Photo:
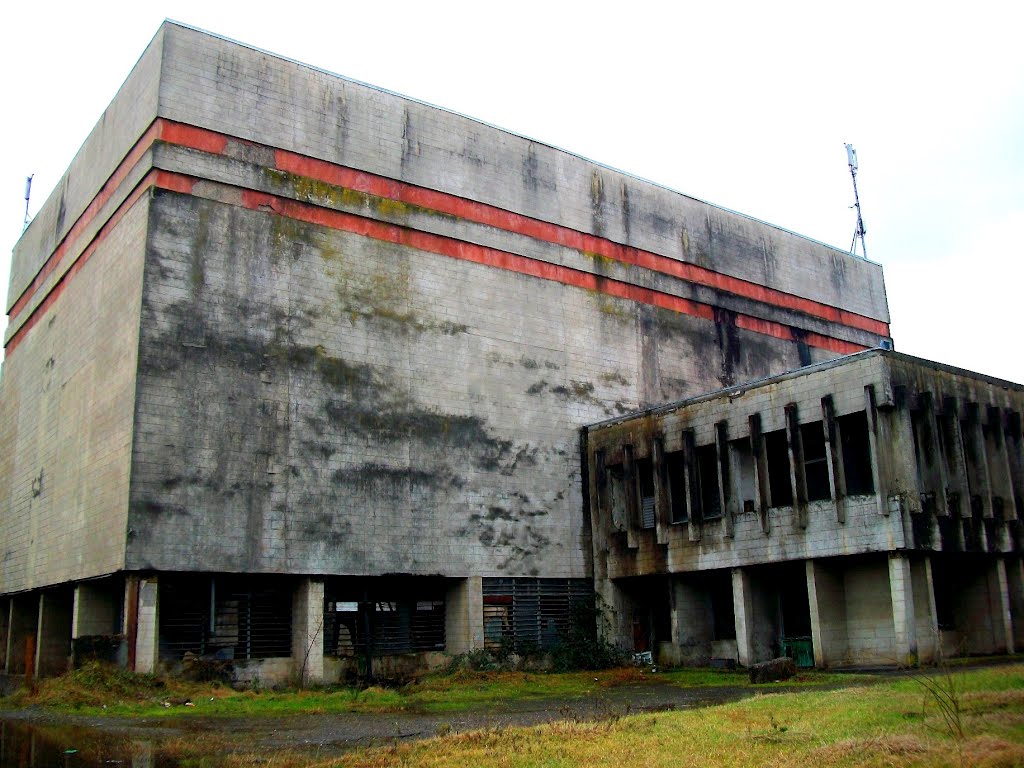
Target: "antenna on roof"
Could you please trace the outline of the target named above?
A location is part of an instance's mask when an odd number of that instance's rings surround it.
[[[855,203],[853,207],[857,210],[857,223],[850,250],[852,255],[856,255],[856,245],[858,238],[860,239],[862,256],[866,261],[867,257],[864,236],[866,232],[861,212],[861,208],[857,186],[857,178],[858,164],[856,151],[852,144],[847,143],[845,146],[847,153],[848,163],[853,183],[855,198]]]
[[[31,190],[31,186],[34,174],[31,175],[26,178],[25,197],[25,212],[23,226],[23,233],[29,224],[29,206]]]

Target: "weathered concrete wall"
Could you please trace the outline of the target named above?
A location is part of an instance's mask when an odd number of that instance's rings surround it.
[[[12,592],[110,573],[123,567],[127,527],[129,466],[135,390],[143,258],[149,209],[144,196],[114,226],[58,294],[41,321],[29,329],[15,353],[5,360],[0,401],[0,517],[0,592]]]
[[[128,567],[132,568],[349,573],[416,572],[462,575],[469,573],[579,577],[586,574],[576,430],[579,425],[636,407],[645,380],[661,381],[657,394],[700,391],[719,378],[698,352],[714,344],[715,329],[700,319],[666,312],[659,325],[644,323],[646,307],[588,291],[198,198],[161,192],[154,200],[142,326]],[[797,362],[794,344],[746,333],[740,336],[746,364],[767,369]]]
[[[846,604],[848,661],[855,664],[860,663],[895,664],[904,662],[897,655],[893,616],[893,606],[890,587],[888,559],[884,556],[855,561],[846,568],[843,575]]]
[[[65,174],[34,218],[14,249],[6,310],[10,311],[70,229],[95,198],[130,148],[149,126],[157,114],[160,70],[163,57],[163,41],[165,27],[161,27],[116,95],[82,145]]]
[[[171,119],[421,185],[570,227],[820,301],[870,317],[888,319],[880,267],[784,231],[621,174],[546,145],[515,136],[476,121],[173,24],[163,26],[165,52],[160,97],[160,114]]]

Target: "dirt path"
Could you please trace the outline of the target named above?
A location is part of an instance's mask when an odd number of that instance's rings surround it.
[[[526,726],[564,719],[597,720],[633,713],[704,707],[734,701],[764,693],[777,693],[796,689],[773,687],[761,691],[747,687],[683,688],[655,682],[601,689],[587,696],[517,701],[460,712],[429,714],[408,712],[379,714],[358,713],[302,714],[278,718],[266,717],[224,718],[177,717],[141,719],[105,717],[59,716],[39,710],[28,709],[15,712],[0,712],[0,720],[33,726],[65,728],[92,734],[98,739],[106,738],[159,743],[173,738],[210,736],[219,742],[228,739],[246,750],[268,751],[287,750],[312,751],[329,756],[358,747],[426,738],[445,733],[515,726]],[[860,683],[851,678],[851,685]]]

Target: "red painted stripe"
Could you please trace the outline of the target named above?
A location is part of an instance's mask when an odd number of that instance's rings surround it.
[[[249,209],[267,211],[294,219],[379,240],[557,282],[659,307],[711,321],[715,319],[714,308],[709,305],[586,272],[518,255],[492,248],[406,228],[251,190],[243,190],[242,204]],[[789,326],[739,313],[736,318],[737,327],[789,341],[795,339]],[[816,334],[807,334],[807,344],[844,354],[862,350],[865,346]]]
[[[277,149],[275,155],[278,169],[365,193],[414,205],[663,273],[779,307],[792,309],[856,328],[888,335],[888,325],[876,320],[611,241],[480,203]],[[459,241],[304,204],[299,208],[333,213],[351,220],[345,229],[435,252],[570,284],[713,320],[711,306],[581,271]],[[113,194],[135,164],[156,139],[214,154],[224,154],[231,138],[223,134],[158,118],[145,132],[66,235],[14,306],[9,316],[14,321]],[[741,327],[781,338],[793,338],[788,326],[743,315]],[[149,182],[179,192],[190,192],[193,181],[179,175],[162,172],[147,176]],[[817,345],[837,351],[862,349],[858,345],[811,333]],[[287,204],[286,199],[263,195],[281,207]],[[295,216],[316,223],[315,217]],[[399,235],[385,235],[393,230]]]
[[[403,202],[490,226],[662,273],[781,308],[790,309],[862,330],[888,336],[888,325],[880,321],[818,302],[643,250],[467,199],[393,180],[275,148],[275,166],[280,170],[373,195]]]
[[[146,131],[129,152],[121,163],[65,235],[30,284],[22,293],[11,309],[9,316],[12,322],[29,302],[39,288],[57,267],[67,251],[78,239],[103,207],[109,200],[130,171],[158,136],[162,128],[162,121],[156,120]]]
[[[586,272],[455,239],[411,229],[252,190],[242,190],[242,204],[249,209],[266,211],[309,223],[446,256],[498,268],[655,306],[711,321],[715,319],[714,308],[709,305]],[[80,257],[7,344],[7,355],[11,354],[25,336],[63,292],[70,278],[76,274],[123,215],[152,185],[184,194],[191,194],[196,182],[193,178],[162,170],[152,170],[106,223]],[[737,327],[789,341],[794,339],[789,326],[741,314],[736,316]],[[816,334],[807,334],[808,344],[843,354],[862,350],[863,346]]]
[[[26,321],[10,339],[6,347],[6,354],[10,356],[28,333],[42,318],[62,294],[71,280],[83,267],[98,247],[121,219],[150,187],[155,185],[185,193],[190,193],[195,181],[182,176],[154,170],[149,172],[107,221],[71,267],[61,277]]]

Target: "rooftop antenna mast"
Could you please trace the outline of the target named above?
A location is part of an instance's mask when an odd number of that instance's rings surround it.
[[[30,197],[32,181],[34,177],[34,173],[26,178],[25,197],[25,212],[23,226],[23,232],[26,230],[29,223],[29,209]]]
[[[857,186],[857,178],[858,164],[856,151],[852,144],[846,143],[845,146],[847,153],[848,163],[852,178],[855,197],[855,203],[853,207],[857,210],[857,222],[850,249],[851,254],[856,255],[856,245],[858,238],[860,239],[862,256],[866,261],[867,258],[865,240],[864,241],[865,230]]]

